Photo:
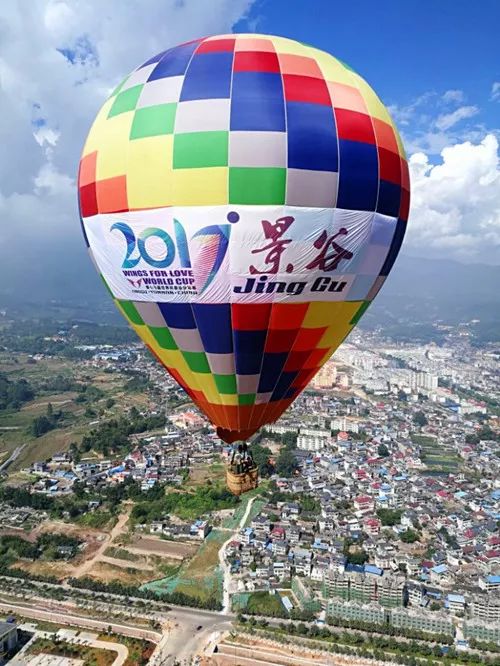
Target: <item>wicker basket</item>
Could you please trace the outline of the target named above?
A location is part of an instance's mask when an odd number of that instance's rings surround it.
[[[226,472],[226,481],[228,489],[235,495],[238,496],[255,488],[258,486],[258,469],[254,468],[245,472],[238,474],[232,471],[230,467],[227,467]]]

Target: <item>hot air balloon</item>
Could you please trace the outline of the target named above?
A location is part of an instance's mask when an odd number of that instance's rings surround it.
[[[388,112],[369,85],[350,67],[326,52],[283,37],[253,34],[230,34],[199,39],[170,48],[148,60],[124,79],[101,108],[87,138],[79,170],[79,200],[83,232],[93,260],[117,306],[148,348],[214,425],[227,444],[249,439],[261,426],[276,421],[299,394],[355,326],[384,283],[402,244],[409,210],[409,176],[403,145]],[[238,462],[228,473],[229,487],[238,494],[258,484],[255,467],[248,458],[246,466]]]

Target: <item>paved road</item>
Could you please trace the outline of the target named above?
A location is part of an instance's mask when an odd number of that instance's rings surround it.
[[[102,620],[98,620],[85,616],[70,615],[60,611],[45,610],[28,605],[16,605],[9,603],[0,602],[0,609],[20,614],[25,617],[43,621],[48,621],[58,625],[69,625],[106,631],[111,627],[112,632],[118,634],[151,641],[157,644],[161,639],[162,635],[158,632],[135,626],[119,624]]]
[[[230,612],[231,608],[230,595],[230,589],[231,578],[230,565],[226,562],[225,555],[225,551],[228,544],[236,538],[240,529],[244,526],[250,512],[252,505],[256,498],[252,497],[247,504],[245,512],[235,530],[231,532],[231,536],[223,543],[218,553],[220,566],[223,572],[223,591],[222,610],[219,612],[224,615]]]

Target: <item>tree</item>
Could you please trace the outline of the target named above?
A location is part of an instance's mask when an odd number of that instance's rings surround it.
[[[291,477],[298,468],[298,464],[295,456],[292,449],[285,448],[281,450],[276,462],[276,471],[280,476],[287,477]]]
[[[391,454],[387,446],[383,443],[380,443],[378,447],[377,452],[380,457],[387,457]]]
[[[428,424],[428,421],[425,415],[422,411],[417,411],[413,417],[413,422],[417,425],[421,427],[422,427]]]
[[[402,542],[410,544],[415,542],[419,540],[419,536],[417,532],[413,530],[409,529],[408,530],[400,534],[400,538]]]
[[[273,467],[269,461],[272,454],[271,450],[267,447],[264,447],[259,444],[252,444],[251,450],[255,464],[258,466],[260,477],[266,477],[271,475],[274,471]]]

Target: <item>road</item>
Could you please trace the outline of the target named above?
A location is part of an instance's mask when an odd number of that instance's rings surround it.
[[[124,527],[129,519],[130,508],[120,515],[116,524],[111,531],[108,539],[104,540],[92,557],[85,561],[78,567],[77,567],[71,577],[78,578],[83,577],[90,572],[94,564],[98,562],[104,554],[105,550],[112,545],[113,541],[117,537],[124,531]]]
[[[8,459],[3,462],[0,466],[0,473],[7,469],[9,465],[13,463],[19,456],[22,452],[26,446],[26,444],[23,444],[15,449],[9,457]]]
[[[230,595],[230,589],[231,578],[230,565],[226,562],[225,555],[226,548],[229,543],[234,540],[240,530],[245,524],[251,509],[251,507],[256,498],[257,497],[252,497],[247,504],[245,512],[238,525],[221,547],[218,554],[220,566],[223,572],[223,591],[222,610],[219,612],[224,615],[230,612],[231,608]]]
[[[34,607],[31,605],[14,605],[10,603],[0,602],[0,609],[7,612],[18,613],[25,617],[31,618],[37,620],[52,622],[57,625],[68,625],[105,631],[110,627],[113,633],[151,641],[157,643],[161,640],[162,634],[149,629],[99,620],[86,616],[73,615],[62,612],[52,611]]]

